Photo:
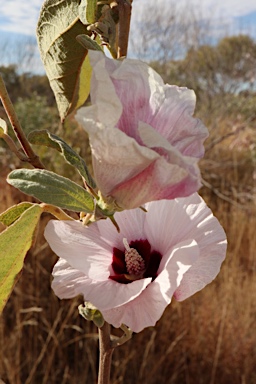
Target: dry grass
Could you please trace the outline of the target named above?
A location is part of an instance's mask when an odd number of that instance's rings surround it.
[[[161,383],[168,384],[252,384],[256,382],[255,360],[256,352],[256,329],[255,325],[256,307],[256,241],[255,230],[256,226],[255,187],[253,176],[255,165],[251,150],[231,148],[229,143],[215,145],[208,153],[206,159],[202,163],[203,177],[211,188],[202,188],[201,192],[226,230],[229,241],[228,254],[220,273],[214,282],[185,302],[179,303],[174,301],[167,309],[156,327],[146,329],[114,352],[112,371],[112,384],[146,383],[151,384]],[[6,384],[73,384],[96,383],[98,351],[96,328],[90,323],[85,321],[78,315],[77,306],[82,300],[59,301],[54,295],[50,287],[51,277],[50,273],[56,259],[39,233],[39,243],[27,255],[24,270],[9,300],[1,318],[0,327],[0,376]],[[5,184],[4,177],[1,181],[1,211],[24,198]],[[46,215],[42,219],[41,232],[45,222],[49,219]],[[225,201],[215,194],[224,195]]]

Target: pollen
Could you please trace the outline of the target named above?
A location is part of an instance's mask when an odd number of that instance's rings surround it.
[[[141,256],[136,249],[132,248],[130,248],[128,243],[126,239],[122,239],[125,247],[125,260],[127,271],[129,275],[142,276],[145,271],[145,262],[143,258]]]

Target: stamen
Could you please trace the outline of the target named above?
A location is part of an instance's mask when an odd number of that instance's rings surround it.
[[[129,252],[131,249],[126,238],[123,238],[123,243],[126,250],[127,251]]]
[[[145,264],[144,260],[140,255],[136,249],[130,247],[128,243],[127,239],[123,238],[123,243],[125,247],[125,261],[128,274],[138,278],[138,277],[142,277],[144,272],[145,272]]]

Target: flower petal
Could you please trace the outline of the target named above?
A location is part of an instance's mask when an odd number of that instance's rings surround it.
[[[145,169],[160,156],[155,151],[139,145],[134,139],[127,136],[122,132],[116,128],[103,129],[98,125],[94,130],[92,124],[90,123],[91,128],[89,132],[91,149],[92,150],[94,174],[98,187],[103,195],[107,196],[111,195],[114,188],[124,182],[136,176]],[[81,109],[77,115],[77,120],[83,124],[86,120]]]
[[[146,219],[146,213],[140,209],[134,210],[128,210],[120,212],[115,213],[115,219],[121,231],[118,233],[112,223],[108,220],[100,221],[97,223],[101,238],[113,247],[113,246],[121,250],[124,250],[124,246],[123,239],[127,239],[128,243],[135,240],[142,240],[146,239],[144,228],[144,223]]]
[[[94,51],[89,51],[89,55],[90,63],[93,69],[91,81],[91,102],[97,106],[98,116],[98,121],[103,122],[105,126],[114,127],[117,123],[121,115],[122,111],[122,104],[116,93],[115,88],[111,79],[108,73],[115,69],[119,62],[113,60],[107,59],[108,65],[108,70],[106,67],[106,59],[104,54],[100,52]],[[83,107],[82,110],[86,110]],[[78,116],[80,113],[78,111]]]
[[[90,285],[84,286],[82,293],[84,295],[85,299],[93,303],[100,311],[107,310],[111,310],[115,308],[125,304],[133,300],[140,295],[151,282],[152,278],[145,278],[147,279],[136,280],[129,284],[122,284],[117,282],[110,279],[103,282],[91,281]]]
[[[188,193],[188,183],[183,184],[183,182],[187,175],[186,171],[175,164],[168,164],[165,159],[159,158],[153,162],[137,175],[118,185],[109,193],[113,196],[120,206],[127,209],[135,208],[144,204],[149,201],[163,199],[167,194],[169,198],[175,198],[178,193]],[[195,185],[197,190],[199,180],[196,179],[192,189],[190,192],[194,191]],[[176,183],[177,179],[180,181]]]
[[[109,270],[112,259],[112,247],[103,240],[102,240],[96,223],[89,226],[88,228],[84,226],[79,222],[50,220],[45,229],[45,238],[54,252],[60,257],[64,259],[74,268],[81,271],[90,278],[101,280],[107,279],[109,275]]]
[[[145,206],[148,211],[145,224],[145,231],[147,238],[150,238],[152,246],[157,250],[163,254],[173,247],[177,244],[187,239],[194,239],[198,244],[200,251],[200,256],[190,269],[185,275],[175,293],[176,300],[183,300],[200,290],[214,279],[219,271],[226,254],[226,236],[223,229],[203,200],[198,194],[194,194],[186,198],[181,198],[170,201],[151,202]],[[164,232],[162,230],[163,227],[169,229]]]
[[[152,279],[150,278],[138,280],[128,284],[121,284],[109,279],[105,281],[94,281],[90,279],[83,273],[70,266],[64,259],[60,259],[56,264],[53,270],[53,278],[52,287],[56,295],[62,299],[66,299],[75,297],[80,294],[84,296],[84,301],[89,301],[97,307],[100,311],[107,310],[111,310],[118,306],[123,305],[133,300],[140,295],[145,288],[149,285]]]
[[[116,112],[117,108],[113,108],[111,104],[117,104],[116,99],[120,100],[122,107],[122,114],[117,126],[121,130],[129,136],[138,140],[137,133],[139,122],[144,122],[150,125],[164,137],[183,154],[187,156],[199,157],[203,157],[204,149],[202,143],[208,136],[208,132],[206,128],[200,120],[192,117],[195,108],[196,98],[194,91],[187,88],[164,84],[162,78],[151,68],[147,64],[137,60],[126,59],[121,61],[117,61],[106,58],[101,52],[97,52],[91,51],[89,55],[94,68],[93,73],[97,73],[92,79],[92,93],[91,91],[92,102],[98,105],[100,114],[105,117],[105,107],[104,103],[109,102],[111,114],[117,116]]]
[[[194,242],[181,244],[179,248],[175,249],[170,256],[165,268],[153,282],[135,299],[126,304],[108,311],[101,311],[106,321],[116,327],[120,327],[122,323],[125,324],[135,332],[140,332],[146,327],[155,325],[162,315],[166,307],[171,301],[171,299],[175,290],[181,281],[184,274],[188,270],[198,257],[199,251],[197,244]]]
[[[46,228],[46,237],[54,251],[61,257],[53,271],[53,288],[58,296],[62,298],[69,298],[81,294],[101,311],[107,321],[117,327],[123,323],[130,327],[136,333],[146,327],[155,325],[173,296],[180,301],[192,295],[214,279],[217,274],[224,259],[226,250],[226,236],[221,226],[203,200],[197,193],[186,198],[181,198],[170,201],[157,201],[146,204],[147,214],[139,209],[116,213],[115,217],[120,225],[120,235],[109,220],[96,222],[88,227],[82,226],[80,222],[51,221]],[[143,239],[149,242],[152,251],[159,252],[162,256],[155,280],[149,278],[132,281],[128,284],[123,284],[108,278],[110,274],[114,247],[123,250],[123,237],[129,242]]]
[[[208,284],[213,281],[219,272],[221,265],[225,258],[227,245],[225,234],[217,219],[213,217],[211,221],[211,226],[215,227],[215,232],[212,239],[210,239],[210,235],[204,242],[204,245],[200,242],[200,257],[194,264],[191,268],[184,276],[179,287],[177,289],[174,294],[175,300],[182,301],[191,296],[202,289]],[[212,233],[212,230],[209,231]]]
[[[89,134],[95,180],[104,200],[114,199],[115,203],[122,209],[131,209],[153,200],[172,199],[178,196],[188,196],[200,188],[200,174],[197,162],[204,152],[202,143],[208,135],[206,128],[199,120],[192,117],[195,105],[195,96],[193,91],[175,86],[164,85],[163,81],[159,75],[146,64],[136,60],[125,59],[121,61],[108,59],[103,53],[91,51],[89,55],[93,68],[91,95],[92,106],[80,109],[77,114],[77,119]]]
[[[85,274],[70,266],[67,261],[63,259],[59,259],[55,265],[52,272],[53,275],[52,288],[57,296],[61,299],[68,299],[73,298],[79,295],[82,291],[84,286],[90,280],[85,275]]]
[[[204,153],[203,141],[208,137],[208,130],[199,119],[192,117],[195,109],[196,97],[194,91],[186,88],[166,84],[164,87],[164,97],[158,104],[157,112],[150,121],[146,121],[153,127],[185,156],[202,157]]]

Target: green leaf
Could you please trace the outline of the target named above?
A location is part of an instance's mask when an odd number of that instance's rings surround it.
[[[89,94],[90,88],[91,68],[87,54],[88,53],[76,40],[76,36],[80,34],[92,34],[87,30],[87,26],[83,24],[79,18],[79,8],[80,0],[46,0],[42,7],[38,23],[37,30],[38,45],[44,66],[56,99],[62,122],[68,114],[83,104],[86,100]]]
[[[103,51],[101,47],[96,41],[91,39],[91,38],[86,35],[82,34],[77,36],[76,39],[84,48],[88,50],[92,50]]]
[[[52,148],[60,152],[61,152],[61,149],[58,143],[51,139],[51,135],[49,131],[45,130],[36,130],[30,132],[27,138],[31,144],[40,145],[41,145]]]
[[[92,188],[96,188],[96,184],[88,170],[86,165],[83,159],[63,140],[57,136],[51,133],[46,130],[42,130],[40,131],[33,131],[29,134],[28,139],[32,144],[38,145],[42,145],[53,148],[61,152],[67,162],[73,166],[78,170],[80,174],[85,180],[88,185]]]
[[[82,0],[79,6],[79,17],[82,23],[85,24],[90,24],[95,23],[96,19],[97,7],[97,0]]]
[[[7,182],[23,192],[36,198],[45,203],[54,205],[60,208],[78,212],[84,211],[82,212],[92,213],[94,209],[94,202],[92,196],[83,188],[77,184],[66,178],[46,170],[32,169],[20,169],[12,171],[8,176]]]
[[[24,212],[34,204],[27,202],[22,202],[21,204],[15,205],[11,207],[1,214],[0,215],[0,223],[1,221],[4,225],[8,226],[15,222],[23,213]]]
[[[103,326],[105,321],[104,320],[103,316],[99,310],[92,304],[89,302],[85,302],[84,305],[85,306],[81,305],[78,306],[79,314],[87,320],[89,321],[93,321],[96,326],[100,328],[101,327]]]
[[[4,135],[5,134],[7,134],[7,124],[1,117],[0,120],[0,137]]]
[[[22,214],[17,221],[0,234],[0,261],[1,265],[0,272],[0,310],[2,310],[10,294],[15,283],[16,277],[23,267],[23,262],[27,252],[30,248],[33,242],[35,230],[43,209],[38,204],[34,204]]]

